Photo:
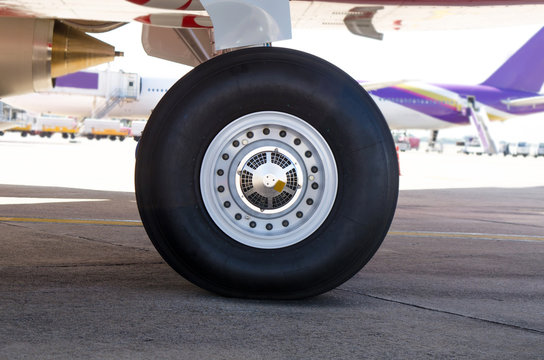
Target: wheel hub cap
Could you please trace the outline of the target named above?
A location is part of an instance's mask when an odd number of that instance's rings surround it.
[[[284,208],[293,204],[300,194],[297,190],[301,188],[303,183],[302,170],[296,161],[294,156],[287,151],[269,147],[262,147],[254,150],[247,154],[241,162],[237,169],[236,176],[236,183],[238,192],[243,202],[249,207],[264,213],[272,213],[284,210]]]

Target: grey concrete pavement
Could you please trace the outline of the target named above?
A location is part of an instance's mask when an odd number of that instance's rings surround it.
[[[133,194],[43,187],[0,186],[0,197],[45,198],[86,199],[82,202],[40,203],[37,199],[26,205],[0,204],[0,298],[0,359],[242,359],[437,359],[541,359],[544,353],[544,188],[505,189],[499,188],[402,191],[392,230],[371,262],[355,277],[337,289],[316,298],[291,302],[251,301],[218,297],[188,283],[167,266],[152,247],[142,227],[133,222],[138,216]],[[112,224],[93,223],[92,220],[117,221]],[[48,218],[52,222],[35,222],[36,218]],[[80,223],[65,223],[67,219],[77,219]]]

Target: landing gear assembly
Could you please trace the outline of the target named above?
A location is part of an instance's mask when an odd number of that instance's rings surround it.
[[[197,67],[172,87],[154,110],[139,144],[136,167],[136,194],[142,221],[153,243],[165,260],[183,276],[197,285],[221,295],[252,298],[291,299],[313,296],[335,288],[357,273],[375,253],[386,235],[394,214],[398,192],[398,168],[394,144],[388,127],[377,107],[358,83],[336,67],[316,57],[293,50],[274,48],[252,48],[224,54]]]

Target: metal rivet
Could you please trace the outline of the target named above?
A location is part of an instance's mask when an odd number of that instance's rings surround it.
[[[283,222],[282,220],[282,224],[284,227],[288,227],[289,225],[289,221],[285,220]]]
[[[301,140],[299,138],[295,138],[297,139],[294,139],[294,144],[296,145],[300,145],[301,144]]]
[[[312,156],[312,152],[310,151],[306,151],[305,154],[306,157],[309,158]]]
[[[303,217],[303,213],[300,211],[296,213],[296,215],[298,218],[302,218]]]
[[[253,132],[249,131],[251,132],[247,132],[246,136],[249,138],[253,138],[254,135]]]
[[[270,129],[268,128],[264,128],[263,130],[263,134],[265,135],[269,135],[270,133]]]
[[[256,222],[252,221],[249,223],[249,225],[251,228],[255,228],[256,226]]]
[[[217,170],[217,175],[220,176],[224,175],[224,171],[222,169],[218,169],[220,170]]]
[[[287,135],[286,131],[282,130],[282,132],[281,130],[279,134],[280,136],[281,137],[285,137]]]
[[[222,155],[222,159],[224,160],[228,160],[229,159],[229,155],[225,153],[225,154]]]
[[[312,166],[311,170],[313,173],[317,173],[318,172],[318,168],[316,166]]]
[[[242,215],[238,213],[235,215],[235,219],[237,220],[241,220],[242,219]]]
[[[313,199],[310,198],[306,200],[306,203],[309,205],[313,205],[314,202]]]
[[[224,186],[219,186],[217,190],[222,193],[222,191],[223,193],[225,189]]]
[[[235,147],[237,147],[241,144],[240,143],[238,140],[234,140],[236,141],[233,141],[232,145]]]
[[[319,188],[319,187],[318,183],[312,183],[311,187],[315,190]]]
[[[228,208],[232,205],[231,204],[229,201],[225,201],[224,203],[224,207],[227,208]]]
[[[271,230],[273,229],[273,225],[269,223],[266,225],[266,229],[270,231]]]

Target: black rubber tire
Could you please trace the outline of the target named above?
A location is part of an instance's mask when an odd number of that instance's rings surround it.
[[[196,285],[225,296],[276,299],[293,299],[313,296],[333,289],[353,276],[370,260],[384,239],[393,218],[398,194],[398,165],[396,151],[390,131],[379,109],[359,84],[341,70],[319,58],[293,50],[277,48],[251,48],[219,56],[197,67],[174,85],[155,108],[139,144],[135,176],[137,204],[147,233],[162,257],[178,272]],[[272,250],[249,247],[231,239],[216,226],[205,209],[200,192],[200,167],[208,145],[221,129],[240,116],[260,111],[277,111],[292,114],[308,122],[322,134],[334,154],[338,169],[339,182],[336,200],[328,218],[312,235],[292,246]]]

